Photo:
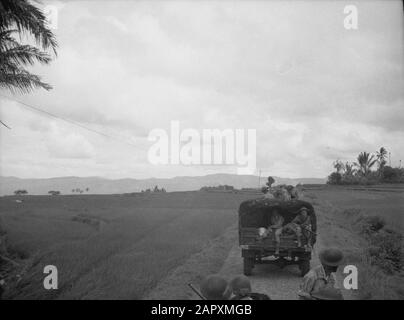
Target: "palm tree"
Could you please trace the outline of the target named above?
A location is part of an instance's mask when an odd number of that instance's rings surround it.
[[[344,168],[344,164],[339,160],[336,160],[333,164],[334,168],[335,168],[337,173],[341,173],[339,172]]]
[[[352,176],[354,175],[356,170],[354,168],[354,163],[352,163],[346,162],[344,166],[344,175],[347,176]]]
[[[381,147],[376,153],[376,155],[379,167],[379,172],[381,172],[382,171],[384,166],[386,165],[387,151],[384,147]]]
[[[362,152],[358,155],[357,160],[358,161],[354,164],[358,167],[358,172],[365,176],[367,176],[371,171],[371,169],[376,162],[378,160],[374,158],[374,155],[370,155],[370,154],[366,152]]]
[[[36,88],[42,88],[49,90],[53,87],[42,81],[40,77],[31,73],[24,66],[32,65],[36,62],[44,64],[48,64],[52,59],[51,55],[46,51],[50,49],[56,56],[57,42],[52,32],[47,25],[46,18],[42,11],[31,3],[29,0],[0,0],[0,88],[6,88],[13,92],[18,91],[26,94]],[[22,36],[28,34],[34,38],[36,46],[25,44],[20,44]]]

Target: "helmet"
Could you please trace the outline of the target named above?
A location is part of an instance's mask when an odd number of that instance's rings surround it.
[[[231,280],[230,284],[231,290],[232,288],[233,293],[240,294],[247,294],[251,292],[251,285],[250,281],[247,276],[241,275],[240,275]]]
[[[217,275],[211,275],[203,279],[201,283],[200,288],[202,295],[208,300],[226,300],[230,297],[230,293],[227,289],[228,285],[227,281],[222,277]]]
[[[342,264],[344,259],[344,256],[341,250],[334,248],[323,249],[319,254],[319,258],[322,264],[327,266],[336,267]]]

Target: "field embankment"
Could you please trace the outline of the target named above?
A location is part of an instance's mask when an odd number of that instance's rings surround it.
[[[324,215],[326,219],[321,231],[328,236],[322,238],[327,246],[336,246],[343,250],[346,256],[346,264],[352,264],[358,267],[359,285],[357,291],[345,291],[346,296],[351,299],[404,299],[404,279],[403,250],[404,246],[403,239],[404,190],[403,185],[384,185],[368,187],[343,187],[325,186],[321,188],[306,189],[305,193]]]

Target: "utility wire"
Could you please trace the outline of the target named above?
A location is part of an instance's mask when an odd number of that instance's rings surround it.
[[[111,139],[116,140],[122,143],[125,143],[132,146],[133,147],[140,149],[137,145],[133,144],[128,141],[126,141],[94,129],[87,127],[82,124],[67,118],[62,117],[54,114],[47,111],[31,105],[10,97],[0,94],[0,96],[12,101],[19,103],[22,106],[46,115],[63,121],[91,132]],[[12,129],[6,125],[2,122],[0,120],[0,122],[8,128]]]
[[[0,120],[0,123],[9,129],[12,129],[10,127],[6,125],[3,121]]]

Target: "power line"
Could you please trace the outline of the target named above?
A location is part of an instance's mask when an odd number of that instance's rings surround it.
[[[9,129],[12,129],[10,127],[6,125],[3,121],[0,120],[0,123]]]
[[[73,120],[63,117],[57,115],[47,111],[31,105],[10,97],[0,94],[0,96],[12,101],[16,102],[25,107],[38,112],[57,119],[61,120],[78,127],[91,132],[123,143],[125,143],[134,147],[140,149],[138,146],[131,143],[110,135],[97,130],[95,130]],[[12,129],[6,125],[2,122],[0,122],[8,128]]]

